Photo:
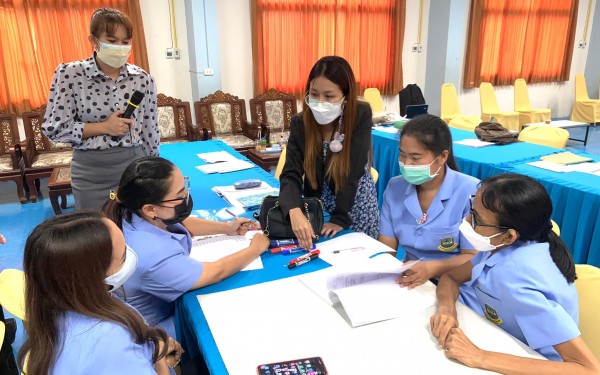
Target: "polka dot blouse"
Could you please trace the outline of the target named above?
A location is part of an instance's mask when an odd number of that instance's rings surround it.
[[[128,147],[141,146],[147,155],[159,155],[160,135],[157,120],[157,94],[154,79],[142,69],[126,62],[115,82],[100,70],[93,56],[88,59],[59,65],[55,71],[48,104],[44,118],[42,129],[45,135],[54,141],[71,144],[77,150],[101,150],[116,147]],[[130,133],[118,138],[104,135],[82,138],[83,128],[86,123],[96,123],[106,121],[115,110],[125,110],[128,101],[135,90],[139,90],[146,95],[131,117],[135,124]]]

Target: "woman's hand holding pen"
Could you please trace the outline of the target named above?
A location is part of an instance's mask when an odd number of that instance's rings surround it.
[[[169,337],[168,348],[168,353],[166,358],[167,364],[170,368],[174,368],[179,362],[182,354],[185,352],[180,343],[173,339],[174,338]]]
[[[226,223],[227,227],[226,234],[231,235],[245,235],[251,225],[252,225],[253,221],[249,219],[245,218],[237,218],[232,221]]]
[[[134,127],[134,120],[130,118],[128,119],[119,117],[125,112],[121,110],[116,110],[118,111],[113,112],[110,116],[106,121],[102,123],[104,131],[107,135],[120,137],[125,135],[129,133],[130,127]]]
[[[315,236],[312,227],[309,222],[300,208],[294,208],[289,211],[289,215],[292,229],[298,240],[299,246],[309,250],[312,246],[313,239]]]

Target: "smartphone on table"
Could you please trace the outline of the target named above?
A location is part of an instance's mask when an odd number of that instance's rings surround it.
[[[281,362],[259,365],[257,368],[258,375],[326,375],[327,371],[325,365],[320,357],[310,357],[312,358],[307,358]]]

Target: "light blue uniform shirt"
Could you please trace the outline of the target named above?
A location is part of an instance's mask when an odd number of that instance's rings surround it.
[[[60,349],[56,356],[56,360],[49,370],[49,375],[65,375],[72,374],[85,375],[146,374],[156,375],[152,361],[153,344],[148,343],[136,344],[134,338],[128,330],[117,323],[104,321],[74,312],[66,312],[59,323],[59,340],[58,344]]]
[[[569,341],[581,335],[578,326],[578,295],[574,284],[568,284],[566,280],[551,258],[548,243],[520,242],[495,253],[479,252],[471,261],[474,266],[472,273],[472,286],[476,293],[479,306],[484,312],[485,317],[550,360],[561,361],[561,358],[552,346]]]
[[[463,219],[469,212],[469,197],[476,192],[478,179],[453,170],[446,166],[444,180],[438,192],[434,198],[427,212],[427,220],[422,224],[417,224],[423,215],[418,199],[416,186],[408,183],[402,176],[395,177],[390,180],[384,193],[382,209],[381,226],[380,234],[397,239],[400,245],[406,252],[405,261],[421,259],[426,260],[435,260],[446,259],[460,254],[461,249],[473,249],[470,244],[459,231],[458,227]]]
[[[176,338],[174,323],[174,300],[189,290],[200,277],[203,269],[202,263],[189,257],[191,246],[191,236],[185,227],[181,224],[169,225],[167,231],[161,229],[134,214],[130,223],[123,219],[123,231],[126,242],[136,253],[138,257],[138,266],[135,272],[124,284],[125,297],[126,301],[139,311],[149,325],[153,326],[157,325],[165,329],[170,337]],[[118,290],[115,294],[122,297]]]

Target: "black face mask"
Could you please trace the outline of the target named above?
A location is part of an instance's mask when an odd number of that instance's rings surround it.
[[[182,200],[180,204],[173,206],[175,213],[175,217],[168,219],[164,219],[157,217],[156,218],[160,220],[167,225],[171,225],[180,223],[190,216],[193,206],[193,200],[190,194],[187,199]]]

